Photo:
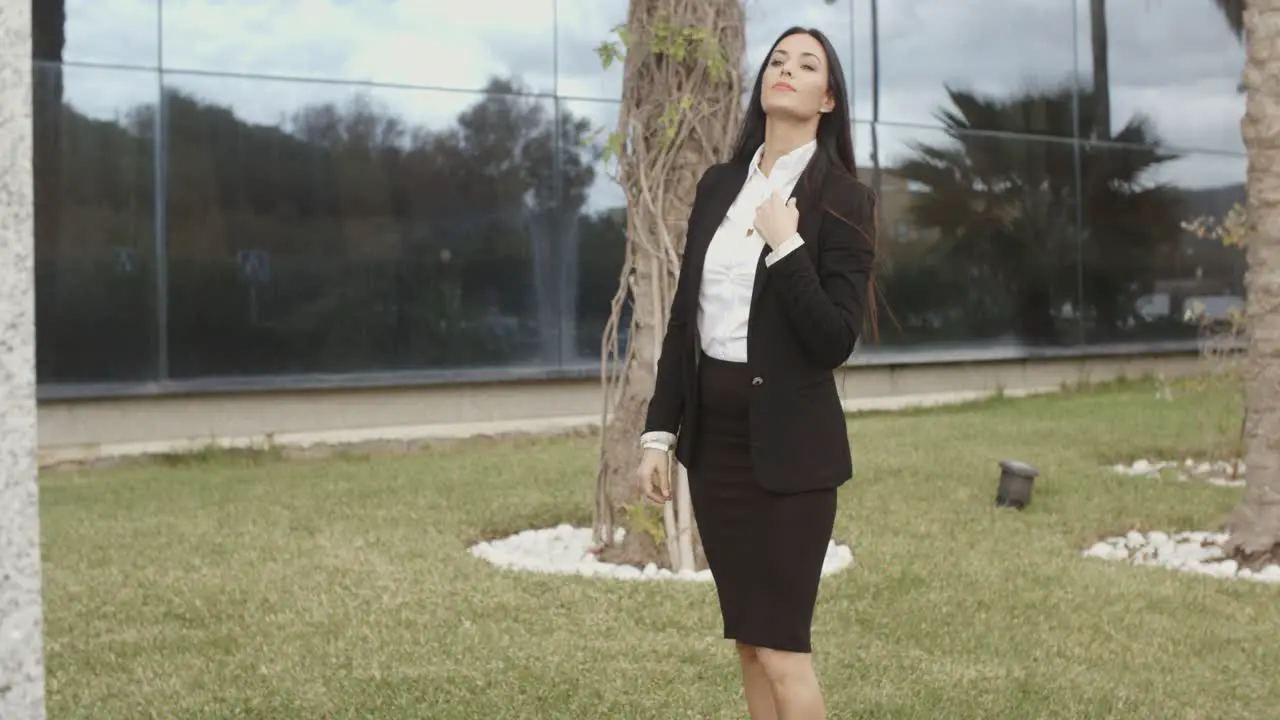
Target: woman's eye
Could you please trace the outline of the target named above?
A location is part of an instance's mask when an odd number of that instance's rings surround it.
[[[816,67],[811,64],[804,64],[806,65],[802,65],[802,68],[806,70],[812,71],[816,71]]]
[[[775,59],[771,60],[769,64],[774,67],[775,67],[782,64],[781,60],[775,58]]]

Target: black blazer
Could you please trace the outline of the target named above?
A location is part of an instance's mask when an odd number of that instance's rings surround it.
[[[758,484],[772,491],[786,493],[841,486],[853,475],[846,423],[832,371],[849,360],[862,329],[874,252],[874,195],[865,185],[826,158],[814,157],[828,167],[814,187],[806,187],[803,175],[794,189],[803,246],[766,268],[767,246],[760,255],[752,296],[748,335],[748,363],[753,376],[750,400],[751,456]],[[676,458],[689,467],[697,454],[698,362],[702,349],[697,327],[700,284],[708,245],[747,178],[748,163],[725,163],[710,166],[699,181],[689,220],[684,255],[659,360],[654,393],[647,408],[645,431],[665,431],[677,435]]]

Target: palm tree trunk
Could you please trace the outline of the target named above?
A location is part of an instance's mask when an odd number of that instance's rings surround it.
[[[1105,141],[1111,139],[1111,120],[1109,82],[1109,48],[1106,0],[1090,0],[1090,22],[1092,57],[1094,112],[1093,126],[1095,139]]]
[[[1243,23],[1245,0],[1213,0],[1233,34],[1238,39],[1243,39],[1243,35],[1244,27]]]
[[[62,184],[63,57],[65,46],[65,0],[29,0],[31,11],[31,37],[32,57],[40,63],[33,76],[34,154],[36,265],[44,270],[36,289],[44,329],[38,335],[38,359],[42,375],[53,381],[60,376],[58,362],[59,336],[71,330],[57,320],[60,305],[58,264],[60,259]]]
[[[1247,92],[1246,112],[1241,125],[1248,156],[1248,213],[1250,224],[1246,281],[1249,335],[1245,382],[1246,404],[1245,440],[1248,487],[1245,496],[1229,520],[1231,554],[1251,567],[1280,559],[1280,0],[1251,0],[1244,14],[1247,58],[1244,79]]]

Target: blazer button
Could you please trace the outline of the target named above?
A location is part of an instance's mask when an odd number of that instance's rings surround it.
[[[764,379],[758,376],[753,378],[751,382],[753,386],[760,386],[764,383]]]

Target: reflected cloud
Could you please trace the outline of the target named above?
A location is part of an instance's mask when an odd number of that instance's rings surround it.
[[[67,0],[67,61],[157,67],[162,48],[166,70],[261,75],[477,91],[492,77],[518,75],[530,91],[572,98],[619,99],[622,68],[602,69],[594,50],[626,16],[626,0],[477,0],[461,3],[450,0],[273,0],[232,4],[213,0]],[[937,126],[932,110],[945,99],[945,85],[965,84],[977,92],[1004,93],[1092,76],[1088,3],[1071,0],[973,0],[962,4],[951,0],[746,0],[747,70],[751,73],[777,34],[789,25],[816,26],[827,32],[842,54],[852,88],[855,118],[868,120],[872,113],[871,5],[878,1],[881,78],[880,117],[883,122]],[[1158,119],[1169,142],[1183,148],[1242,152],[1238,126],[1244,102],[1237,90],[1244,52],[1211,0],[1147,0],[1140,2],[1108,2],[1111,105],[1121,117],[1144,112]],[[228,101],[243,108],[254,104],[247,98]]]
[[[503,0],[385,0],[366,2],[339,0],[271,0],[230,6],[217,0],[163,0],[164,63],[167,68],[334,79],[472,90],[481,89],[488,77],[518,72],[539,92],[552,90],[554,59],[553,0],[530,0],[514,3]]]
[[[961,3],[950,0],[892,0],[878,2],[882,121],[937,125],[932,111],[946,99],[945,86],[961,84],[983,93],[1010,93],[1026,87],[1069,80],[1074,72],[1073,0],[971,0]],[[853,42],[866,47],[872,46],[871,0],[854,0],[857,33]],[[868,54],[859,73],[857,118],[871,118],[870,58]]]
[[[1107,3],[1108,68],[1111,109],[1116,118],[1143,112],[1157,121],[1167,142],[1178,147],[1244,153],[1239,124],[1244,112],[1244,95],[1237,90],[1244,64],[1244,51],[1213,0],[1150,0],[1142,3],[1114,1]],[[1093,75],[1093,57],[1089,27],[1088,3],[1080,3],[1079,20],[1082,33],[1078,40],[1082,77]]]
[[[67,62],[127,65],[145,68],[156,68],[160,66],[159,0],[65,0],[65,45],[62,58]],[[56,10],[56,3],[48,0],[34,0],[33,11],[38,13]],[[43,27],[43,20],[37,19],[37,27]]]

